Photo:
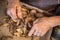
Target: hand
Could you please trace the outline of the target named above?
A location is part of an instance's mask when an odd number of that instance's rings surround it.
[[[21,8],[20,4],[18,0],[9,0],[7,8],[7,14],[13,19],[22,18]]]
[[[44,36],[47,32],[48,30],[54,26],[58,25],[60,22],[57,20],[60,20],[60,18],[54,17],[49,17],[51,18],[47,17],[44,17],[46,18],[37,19],[39,20],[35,23],[34,23],[32,28],[28,34],[28,36],[36,35],[37,36]],[[59,22],[59,23],[58,24],[58,22]]]

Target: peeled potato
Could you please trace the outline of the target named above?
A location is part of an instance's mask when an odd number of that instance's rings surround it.
[[[27,11],[27,9],[25,8],[21,8],[22,13],[23,12]]]
[[[22,35],[22,30],[20,29],[16,29],[18,33],[21,33]]]
[[[19,33],[15,32],[17,33],[14,33],[15,36],[20,37]]]
[[[23,28],[24,34],[27,32],[27,28],[25,27]]]
[[[19,25],[20,21],[19,19],[16,24],[17,25]]]
[[[17,20],[13,19],[14,22],[17,22]]]
[[[32,19],[33,18],[29,17],[25,19],[25,24],[26,24],[32,20]]]
[[[37,11],[33,9],[33,10],[30,11],[31,14],[36,14],[37,12]]]
[[[27,16],[27,13],[26,12],[22,12],[22,16],[23,18]]]
[[[45,16],[41,13],[38,13],[37,12],[36,17],[42,17]]]

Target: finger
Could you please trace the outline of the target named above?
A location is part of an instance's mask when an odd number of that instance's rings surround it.
[[[31,28],[32,27],[30,23],[28,23],[28,26]]]
[[[36,30],[34,33],[34,35],[37,35],[38,31]]]
[[[17,10],[18,18],[22,18],[22,16],[21,7],[19,6],[18,5]]]
[[[37,35],[38,37],[38,35],[42,37],[43,35],[44,37],[45,33],[43,33],[40,31],[38,32],[41,33]]]
[[[39,20],[40,19],[38,19],[34,21],[33,24],[33,25],[37,23]]]
[[[40,29],[40,30],[41,36],[40,34],[41,37],[45,35],[49,29],[47,28],[45,29]]]
[[[14,19],[17,19],[16,8],[15,8],[11,10],[11,12],[13,16]]]
[[[43,36],[48,32],[41,32],[40,36],[42,37]]]
[[[34,27],[33,27],[28,34],[28,36],[30,36],[34,33],[35,29]]]
[[[16,13],[14,10],[8,10],[7,13],[12,19],[16,19],[17,18]]]
[[[9,11],[8,9],[7,13],[13,20],[13,16],[10,10]]]
[[[37,36],[40,36],[42,34],[39,32],[38,31]]]

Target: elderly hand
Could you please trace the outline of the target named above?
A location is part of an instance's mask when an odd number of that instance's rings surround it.
[[[7,12],[8,15],[13,19],[22,18],[21,11],[21,7],[19,1],[20,0],[8,0]]]
[[[60,18],[60,17],[43,17],[45,18],[37,19],[39,20],[35,23],[34,23],[32,28],[28,34],[28,36],[36,35],[37,36],[44,36],[47,32],[48,30],[54,26],[60,25],[60,20],[59,22]]]

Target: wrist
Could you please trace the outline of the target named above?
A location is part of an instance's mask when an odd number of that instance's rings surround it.
[[[55,17],[50,17],[51,24],[52,26],[50,27],[54,27],[60,25],[60,16],[53,16]]]

